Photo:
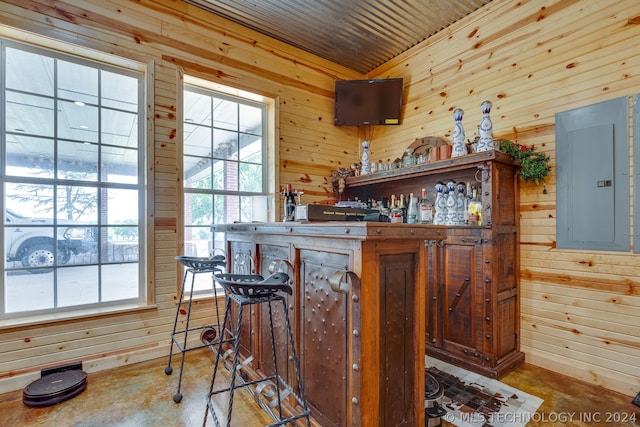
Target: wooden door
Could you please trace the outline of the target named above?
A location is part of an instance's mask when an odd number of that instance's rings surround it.
[[[479,285],[482,275],[482,270],[476,267],[482,263],[482,245],[479,238],[471,235],[452,235],[444,242],[443,253],[443,270],[440,277],[441,281],[441,294],[440,303],[442,343],[443,349],[454,354],[458,357],[469,358],[477,357],[482,344],[482,305],[483,287]]]
[[[416,279],[417,253],[383,255],[379,256],[380,272],[380,355],[381,367],[380,412],[381,426],[411,426],[415,424],[413,407],[414,401],[414,385],[415,379],[413,375],[414,353],[407,348],[407,343],[414,342],[415,329],[414,290],[416,286]]]

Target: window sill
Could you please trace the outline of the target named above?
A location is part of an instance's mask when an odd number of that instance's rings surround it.
[[[97,308],[78,310],[73,310],[52,314],[47,314],[6,319],[0,320],[0,332],[5,332],[14,329],[41,325],[46,324],[47,326],[62,323],[74,321],[83,321],[97,318],[108,317],[120,314],[129,314],[137,312],[144,312],[158,309],[156,304],[139,304],[133,304],[119,305]]]

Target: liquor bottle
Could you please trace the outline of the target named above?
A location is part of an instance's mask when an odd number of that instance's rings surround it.
[[[391,201],[389,219],[391,223],[402,223],[403,221],[403,217],[402,212],[397,202],[395,194],[391,196]]]
[[[468,219],[469,225],[482,225],[482,204],[478,196],[478,192],[477,188],[473,187],[472,190],[472,197],[468,203]]]
[[[445,189],[446,191],[446,185],[440,181],[435,184],[436,193],[435,206],[435,210],[433,222],[434,225],[444,225],[445,223],[447,211]]]
[[[466,204],[465,191],[466,187],[464,182],[458,182],[456,185],[457,194],[456,197],[457,207],[456,205],[457,219],[457,225],[465,225],[466,208],[467,208]]]
[[[433,224],[433,206],[430,201],[427,197],[427,191],[424,187],[421,191],[421,199],[419,205],[419,222],[422,224]]]
[[[473,197],[472,187],[471,183],[467,182],[466,185],[465,205],[464,222],[465,225],[469,225],[469,210],[468,206],[470,201]]]
[[[479,128],[479,140],[478,145],[477,152],[489,151],[494,149],[494,145],[492,135],[492,130],[493,128],[492,121],[489,114],[493,104],[489,101],[484,101],[481,105],[481,109],[483,116]]]
[[[370,159],[369,152],[369,142],[370,141],[366,140],[362,142],[363,150],[361,162],[361,175],[366,175],[371,173]]]
[[[292,190],[291,184],[287,184],[285,189],[283,193],[284,197],[284,216],[283,221],[285,222],[290,221],[294,221],[295,209],[296,204],[294,194]]]
[[[465,142],[465,132],[461,122],[464,113],[462,109],[458,108],[454,110],[453,116],[454,114],[455,126],[453,132],[453,140],[452,157],[462,156],[467,154],[467,148]]]
[[[389,219],[390,215],[390,210],[388,204],[389,203],[388,199],[384,198],[383,198],[379,204],[380,208],[380,215]]]
[[[399,205],[399,209],[401,210],[402,216],[402,222],[405,223],[407,222],[407,211],[405,195],[404,194],[400,194]]]
[[[406,222],[410,224],[414,224],[418,222],[417,218],[418,216],[418,201],[414,194],[415,193],[410,193],[409,197],[409,201],[408,205],[407,212]]]
[[[455,189],[456,189],[456,181],[452,179],[447,182],[447,186],[446,205],[447,211],[445,219],[445,224],[450,226],[454,225],[458,225],[457,220],[457,198]]]

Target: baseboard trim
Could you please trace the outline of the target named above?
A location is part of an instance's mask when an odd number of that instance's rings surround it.
[[[168,357],[169,347],[169,339],[160,346],[159,344],[144,348],[139,347],[127,349],[107,355],[100,355],[83,357],[82,362],[83,370],[88,373],[101,371],[129,365],[162,357]],[[41,378],[41,371],[54,365],[38,366],[34,367],[30,370],[11,376],[0,378],[0,394],[21,390],[31,382]],[[77,362],[77,360],[55,362],[57,366]]]

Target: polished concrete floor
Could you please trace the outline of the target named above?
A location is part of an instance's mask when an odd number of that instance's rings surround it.
[[[84,427],[103,426],[132,427],[165,427],[200,426],[207,411],[204,397],[208,391],[213,359],[213,354],[208,348],[187,353],[182,387],[183,397],[181,404],[174,403],[172,398],[177,386],[179,359],[174,359],[174,373],[170,376],[165,375],[166,357],[108,371],[89,374],[87,389],[78,396],[56,405],[42,408],[27,407],[22,402],[22,391],[17,391],[0,395],[0,426]],[[529,365],[525,365],[505,377],[500,381],[545,400],[528,426],[640,426],[640,408],[631,404],[631,397],[620,394]],[[271,419],[260,409],[247,392],[236,393],[233,410],[233,426],[244,427],[264,426],[271,423]],[[209,415],[207,425],[214,425]],[[585,421],[590,416],[592,421]]]

